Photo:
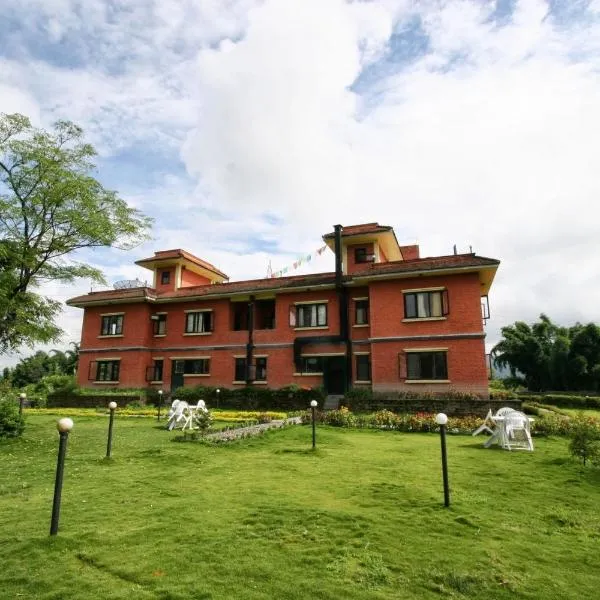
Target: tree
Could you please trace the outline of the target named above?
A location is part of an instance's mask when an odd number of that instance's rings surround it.
[[[0,352],[11,350],[23,344],[31,346],[37,342],[45,343],[59,339],[61,331],[54,322],[60,311],[60,303],[32,292],[44,281],[71,282],[79,278],[88,278],[97,282],[105,281],[100,271],[85,264],[75,262],[71,257],[77,250],[100,247],[132,248],[148,237],[151,220],[136,209],[130,207],[113,191],[107,190],[92,176],[94,148],[83,141],[83,130],[69,121],[58,121],[51,132],[35,128],[25,116],[17,114],[0,114]]]
[[[592,322],[585,325],[578,323],[568,328],[558,326],[542,313],[539,321],[531,326],[521,321],[501,329],[503,338],[492,350],[492,355],[497,366],[509,368],[513,377],[518,371],[523,375],[528,389],[534,391],[557,390],[588,390],[592,391],[600,389],[600,328]]]

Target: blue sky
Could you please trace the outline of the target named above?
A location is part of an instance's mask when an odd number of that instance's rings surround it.
[[[600,0],[377,0],[368,2],[335,0],[5,0],[0,28],[0,112],[22,112],[44,128],[60,117],[78,122],[98,151],[98,178],[155,219],[154,240],[128,253],[108,250],[78,257],[103,268],[108,281],[146,276],[133,262],[160,249],[182,247],[212,262],[235,279],[264,276],[270,260],[275,271],[321,246],[320,236],[335,224],[374,221],[394,226],[401,241],[419,241],[423,256],[450,253],[453,245],[503,260],[491,298],[493,319],[488,326],[488,344],[497,340],[500,326],[518,319],[534,320],[542,309],[558,321],[599,320],[600,264],[596,228],[600,142],[596,134],[600,125]],[[65,341],[78,338],[82,313],[67,308],[62,321],[67,333]],[[87,281],[75,288],[52,285],[45,291],[61,300],[90,287]],[[330,270],[334,259],[327,253],[298,272]]]

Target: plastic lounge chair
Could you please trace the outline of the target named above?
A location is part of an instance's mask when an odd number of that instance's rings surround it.
[[[505,433],[503,443],[503,447],[509,450],[518,449],[533,451],[533,444],[530,432],[529,418],[522,412],[514,411],[505,416],[504,428]]]
[[[491,409],[490,409],[484,419],[484,422],[477,429],[472,432],[472,436],[475,436],[481,433],[486,432],[493,435],[493,430],[492,428],[494,425],[492,418],[492,413]]]
[[[167,429],[172,430],[179,425],[182,421],[185,425],[186,418],[189,411],[189,404],[185,401],[179,401],[174,410],[174,412],[167,424]]]
[[[494,416],[497,416],[504,417],[509,414],[513,412],[517,412],[513,408],[509,407],[503,407],[499,409],[498,409]]]

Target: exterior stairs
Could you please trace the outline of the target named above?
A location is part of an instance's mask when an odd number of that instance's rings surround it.
[[[323,410],[338,410],[340,401],[345,397],[342,395],[328,395],[325,399],[323,407]]]

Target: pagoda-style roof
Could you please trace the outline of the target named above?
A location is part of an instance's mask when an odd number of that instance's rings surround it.
[[[227,275],[208,262],[182,249],[173,249],[171,250],[159,251],[155,252],[154,256],[136,261],[135,264],[154,271],[157,268],[175,265],[179,264],[184,266],[188,269],[206,277],[211,280],[221,281],[230,279]]]

